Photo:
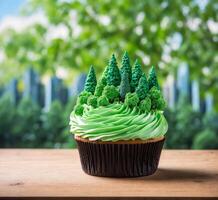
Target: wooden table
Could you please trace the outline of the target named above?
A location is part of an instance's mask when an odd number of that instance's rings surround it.
[[[37,199],[47,199],[47,197],[54,197],[51,199],[63,199],[63,197],[70,197],[66,199],[82,199],[80,197],[89,197],[86,199],[98,199],[95,197],[108,197],[105,199],[118,199],[135,199],[138,197],[145,197],[142,199],[150,199],[149,197],[153,197],[152,199],[180,199],[185,196],[188,199],[216,199],[218,196],[218,151],[202,151],[180,150],[164,150],[162,153],[159,169],[153,176],[138,178],[128,178],[122,179],[94,177],[87,175],[82,171],[77,150],[46,150],[2,149],[0,152],[0,199],[7,199],[4,197],[19,197],[19,199],[25,199],[21,197],[39,197]]]

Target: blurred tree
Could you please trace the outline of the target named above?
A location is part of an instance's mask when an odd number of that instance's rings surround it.
[[[64,131],[66,127],[66,120],[64,117],[64,110],[60,102],[58,101],[54,101],[51,106],[49,111],[44,113],[42,117],[43,121],[43,129],[46,140],[45,146],[48,147],[53,147],[58,148],[62,146],[62,144],[66,142],[68,137],[69,133],[65,132]]]
[[[179,103],[175,111],[170,111],[169,109],[166,113],[166,117],[168,121],[169,125],[169,129],[166,136],[167,137],[166,142],[166,148],[186,149],[190,149],[192,147],[194,140],[195,136],[202,130],[202,118],[201,113],[200,113],[193,111],[191,106],[188,102],[187,98],[185,96],[181,96],[179,100]]]
[[[217,133],[216,133],[210,129],[206,129],[204,130],[198,134],[197,135],[194,140],[194,142],[192,148],[195,149],[218,149],[218,145],[217,138],[218,137]]]
[[[41,133],[41,127],[42,125],[40,117],[41,117],[41,108],[35,103],[30,99],[24,98],[20,101],[20,102],[17,108],[16,117],[16,118],[15,122],[11,124],[14,128],[12,137],[14,141],[14,145],[16,145],[16,147],[35,147],[41,143],[38,139]],[[19,141],[19,143],[15,142]]]
[[[204,88],[209,88],[213,91],[216,91],[218,87],[218,78],[217,57],[218,45],[216,23],[218,16],[218,6],[217,2],[212,0],[204,1],[193,0],[177,1],[162,0],[144,1],[135,1],[129,0],[117,1],[115,0],[103,1],[98,0],[94,1],[89,0],[85,1],[66,1],[48,0],[44,1],[36,0],[30,0],[24,11],[25,15],[39,12],[43,14],[48,23],[36,24],[21,32],[17,32],[10,30],[3,32],[0,36],[1,45],[6,55],[6,59],[1,65],[2,69],[11,73],[19,72],[16,68],[24,67],[28,64],[32,64],[42,71],[50,71],[54,73],[56,68],[60,66],[67,68],[74,68],[80,71],[87,70],[86,68],[92,63],[95,67],[98,74],[105,65],[105,61],[111,53],[115,52],[120,56],[125,49],[133,58],[137,56],[142,60],[143,64],[150,65],[152,64],[161,68],[160,73],[161,76],[165,75],[170,71],[174,71],[181,62],[187,63],[190,67],[192,76],[198,76]],[[13,64],[13,71],[8,69],[7,64]],[[53,31],[63,34],[54,36]]]
[[[64,112],[64,116],[63,116],[65,124],[65,128],[63,132],[61,133],[67,136],[65,137],[67,138],[63,145],[63,147],[74,148],[76,148],[76,142],[75,142],[73,134],[70,134],[70,127],[69,123],[70,115],[73,110],[75,105],[76,105],[77,96],[72,96],[69,100],[65,107]]]
[[[218,114],[213,112],[209,113],[207,113],[203,118],[203,130],[197,134],[195,138],[194,137],[194,142],[192,148],[197,149],[218,149],[218,139],[217,141],[218,135]]]
[[[13,130],[13,126],[16,122],[15,118],[16,114],[16,110],[13,104],[10,100],[11,99],[9,96],[5,95],[4,96],[0,98],[0,147],[9,147],[13,145],[13,143],[14,139],[12,134]]]

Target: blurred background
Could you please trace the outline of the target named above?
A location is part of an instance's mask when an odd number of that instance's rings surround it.
[[[93,64],[98,75],[103,71],[112,53],[116,53],[119,65],[124,51],[128,51],[132,65],[137,57],[142,64],[146,73],[150,66],[155,65],[164,96],[168,103],[168,107],[165,112],[169,125],[165,147],[171,149],[218,149],[218,29],[218,2],[214,0],[180,0],[176,1],[164,0],[154,0],[150,1],[140,0],[78,0],[0,0],[0,148],[60,148],[77,147],[69,131],[69,115],[75,105],[76,97],[83,88],[89,66]]]

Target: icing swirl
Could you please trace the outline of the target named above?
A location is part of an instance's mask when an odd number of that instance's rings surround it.
[[[70,119],[71,132],[77,136],[88,139],[91,141],[101,140],[99,141],[109,141],[130,140],[134,140],[138,139],[145,140],[159,137],[164,136],[168,129],[168,125],[166,120],[163,114],[163,111],[159,111],[146,113],[141,114],[137,108],[131,109],[123,104],[112,104],[105,107],[92,108],[91,106],[86,106],[84,110],[83,116],[79,116],[72,112]]]

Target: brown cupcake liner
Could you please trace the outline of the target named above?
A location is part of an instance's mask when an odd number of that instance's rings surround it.
[[[132,177],[147,176],[153,174],[157,170],[161,153],[165,139],[164,138],[158,141],[154,141],[137,143],[119,142],[119,143],[96,142],[86,141],[75,138],[77,143],[82,167],[85,173],[95,176],[112,177]]]

